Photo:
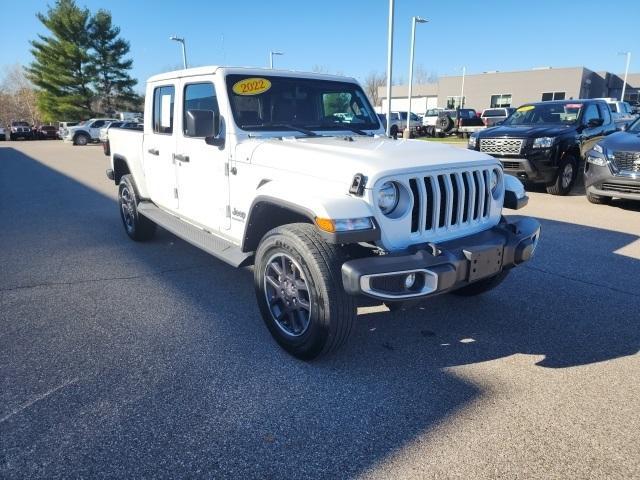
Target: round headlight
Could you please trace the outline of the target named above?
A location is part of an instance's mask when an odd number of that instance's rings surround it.
[[[380,188],[378,192],[378,205],[380,209],[383,214],[388,215],[392,213],[397,206],[399,201],[399,190],[397,185],[393,182],[385,182]]]

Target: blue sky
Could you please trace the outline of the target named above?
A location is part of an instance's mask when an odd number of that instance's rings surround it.
[[[275,59],[276,67],[310,71],[317,64],[332,73],[339,72],[362,79],[371,71],[385,71],[388,0],[326,0],[318,1],[260,0],[227,1],[211,0],[153,1],[131,0],[76,0],[91,9],[106,8],[110,10],[124,37],[131,42],[131,56],[134,61],[133,75],[141,82],[139,90],[148,76],[181,66],[180,46],[167,38],[172,34],[186,37],[190,66],[220,64],[250,66],[268,66],[268,50],[281,50],[286,54]],[[594,70],[624,71],[624,59],[617,52],[629,50],[633,52],[631,72],[640,72],[639,0],[524,1],[490,0],[429,1],[425,0],[396,0],[394,77],[407,78],[411,15],[418,15],[429,19],[430,23],[418,26],[416,45],[416,64],[441,76],[457,74],[463,64],[469,73],[493,70],[505,71],[527,69],[538,66],[585,66]],[[4,9],[0,21],[0,68],[15,63],[29,64],[31,58],[28,41],[44,30],[35,17],[35,12],[46,10],[47,1],[21,0]]]

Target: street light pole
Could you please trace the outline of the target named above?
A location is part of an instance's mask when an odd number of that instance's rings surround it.
[[[392,83],[392,71],[393,49],[393,39],[394,17],[394,0],[389,0],[388,30],[388,48],[387,71],[387,92],[386,99],[387,97],[386,120],[386,135],[390,136],[391,103]]]
[[[411,112],[412,94],[413,72],[414,59],[415,45],[415,32],[417,23],[425,23],[428,21],[420,17],[414,16],[412,18],[411,45],[410,50],[409,80],[408,81],[408,101],[407,122],[405,132],[407,133],[402,135],[405,138],[410,138],[410,126]]]
[[[464,90],[465,80],[466,68],[464,65],[462,68],[462,79],[461,90],[460,103],[460,107],[458,108],[463,108],[464,104]]]
[[[631,52],[620,52],[619,55],[626,55],[626,65],[623,84],[621,96],[620,101],[624,101],[624,97],[626,88],[628,72],[630,64]]]
[[[170,40],[175,41],[181,43],[182,47],[183,64],[183,68],[185,69],[189,68],[187,67],[186,46],[185,39],[183,38],[178,37],[174,35],[169,37]]]
[[[270,61],[269,66],[270,64],[270,69],[273,69],[273,59],[274,55],[282,55],[285,53],[278,51],[270,51]]]

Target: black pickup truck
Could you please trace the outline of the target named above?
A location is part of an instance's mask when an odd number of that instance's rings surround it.
[[[470,135],[468,147],[494,156],[502,162],[506,173],[516,176],[525,182],[545,184],[548,193],[556,195],[565,195],[569,193],[576,179],[580,166],[581,160],[585,158],[585,153],[605,136],[617,130],[609,108],[605,100],[583,100],[553,101],[527,104],[520,107],[500,125]]]

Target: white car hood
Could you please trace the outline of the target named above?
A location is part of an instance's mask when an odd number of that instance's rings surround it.
[[[423,172],[456,166],[460,167],[499,164],[494,158],[476,151],[422,140],[395,140],[384,137],[367,137],[354,135],[334,137],[291,137],[262,139],[258,138],[242,141],[238,144],[236,155],[258,165],[314,177],[328,181],[334,181],[349,184],[355,174],[359,173],[368,177],[367,187],[373,186],[378,179],[400,173]]]

